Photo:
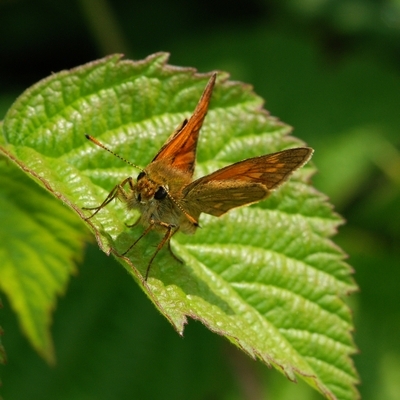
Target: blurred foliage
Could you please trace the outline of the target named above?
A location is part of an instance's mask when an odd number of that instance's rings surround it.
[[[233,78],[254,84],[257,93],[267,100],[266,108],[274,115],[295,127],[295,135],[316,149],[314,161],[320,171],[315,180],[316,186],[329,195],[348,223],[340,229],[337,241],[349,254],[361,292],[349,300],[355,312],[356,341],[362,353],[354,359],[362,380],[360,388],[363,399],[398,399],[400,392],[400,313],[399,308],[400,222],[400,95],[400,1],[347,0],[229,1],[220,0],[196,2],[169,1],[138,2],[81,0],[77,2],[38,0],[4,0],[0,4],[0,117],[24,89],[53,71],[74,67],[112,52],[125,52],[128,57],[140,59],[156,51],[170,51],[172,64],[196,66],[200,71],[219,69],[231,71]],[[63,388],[65,398],[84,399],[129,398],[133,387],[141,398],[173,398],[258,399],[266,392],[270,398],[289,399],[321,398],[302,384],[291,385],[277,374],[237,354],[233,348],[198,324],[191,321],[182,340],[112,260],[89,246],[86,257],[54,315],[54,342],[58,363],[55,368],[48,367],[28,345],[18,327],[5,298],[0,321],[5,332],[2,338],[8,357],[8,365],[1,368],[4,398],[60,398],[59,387]]]

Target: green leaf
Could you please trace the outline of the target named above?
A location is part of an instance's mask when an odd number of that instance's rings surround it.
[[[202,215],[200,228],[193,237],[178,233],[171,241],[172,250],[183,262],[178,261],[165,247],[155,258],[147,283],[143,279],[148,262],[161,238],[157,232],[142,238],[126,258],[117,257],[161,312],[181,335],[188,317],[199,320],[213,331],[224,336],[251,356],[277,368],[292,380],[298,375],[328,398],[355,399],[357,376],[349,356],[356,351],[351,337],[352,323],[350,311],[342,297],[356,289],[344,253],[329,240],[341,222],[325,198],[307,183],[314,170],[309,165],[294,174],[292,179],[265,201],[249,207],[234,210],[220,218]],[[98,206],[116,184],[129,176],[135,177],[139,172],[85,139],[84,134],[88,132],[121,156],[142,167],[147,165],[170,134],[193,110],[209,77],[197,74],[194,70],[166,66],[168,55],[159,53],[139,62],[123,61],[116,55],[53,75],[29,89],[17,100],[5,118],[4,131],[8,144],[3,151],[50,191],[73,209],[83,219],[92,214],[81,208]],[[249,86],[228,81],[226,73],[219,73],[209,111],[201,133],[197,158],[196,177],[238,160],[301,145],[300,141],[288,135],[290,128],[267,114],[262,108],[263,100],[255,95]],[[122,254],[143,231],[143,227],[127,228],[138,216],[126,210],[120,202],[113,202],[85,223],[93,232],[101,248],[108,254],[114,249]]]
[[[82,258],[85,234],[82,223],[64,205],[48,194],[5,158],[0,156],[0,260],[0,288],[9,298],[11,305],[18,315],[23,330],[36,350],[49,362],[54,362],[53,346],[49,330],[51,322],[51,312],[55,306],[56,296],[64,292],[69,276],[75,269],[75,261]],[[19,162],[20,166],[25,167]]]

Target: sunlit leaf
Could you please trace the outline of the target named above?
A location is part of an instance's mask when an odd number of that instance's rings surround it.
[[[264,202],[246,208],[234,210],[220,218],[202,216],[201,227],[193,237],[178,233],[171,241],[171,246],[179,261],[165,248],[156,257],[147,283],[143,279],[148,262],[160,240],[158,233],[153,233],[140,240],[127,258],[117,258],[135,279],[160,311],[181,335],[188,317],[199,320],[213,331],[224,336],[251,356],[277,368],[293,381],[297,374],[328,398],[355,399],[357,377],[350,356],[355,350],[351,335],[352,317],[342,297],[356,289],[343,253],[330,239],[342,221],[332,210],[325,197],[314,190],[308,183],[314,169],[309,165],[296,172],[291,180]],[[130,175],[135,178],[139,172],[86,140],[85,133],[92,135],[121,156],[142,167],[148,164],[169,135],[192,112],[209,77],[197,74],[192,70],[167,66],[167,54],[155,54],[140,62],[121,61],[119,56],[111,56],[75,69],[55,74],[26,91],[12,107],[5,118],[4,133],[8,143],[3,150],[28,173],[69,206],[83,219],[91,214],[81,208],[98,206],[115,185]],[[270,116],[262,108],[263,101],[253,93],[249,86],[228,81],[226,73],[220,73],[200,139],[196,175],[200,176],[237,160],[302,145],[300,141],[288,135],[290,128]],[[143,231],[143,227],[127,228],[138,216],[126,210],[120,202],[113,202],[86,223],[105,252],[126,250]]]

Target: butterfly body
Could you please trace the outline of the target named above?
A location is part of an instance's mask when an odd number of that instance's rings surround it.
[[[303,147],[285,150],[275,153],[247,159],[225,167],[205,176],[193,181],[197,144],[200,130],[207,112],[217,74],[213,74],[206,87],[191,117],[183,122],[170,136],[149,165],[140,172],[136,180],[129,177],[114,187],[100,206],[85,209],[94,210],[90,218],[116,198],[125,203],[128,209],[137,209],[141,215],[138,222],[145,226],[144,232],[122,255],[127,254],[141,238],[151,230],[163,231],[164,235],[149,263],[146,271],[145,280],[148,276],[152,262],[161,249],[178,230],[188,234],[193,234],[198,226],[200,214],[205,213],[216,216],[220,216],[234,208],[258,202],[264,199],[275,189],[285,182],[294,171],[306,163],[314,152],[311,148]],[[137,167],[114,153],[91,136],[85,135],[88,139],[131,165]]]
[[[164,160],[160,160],[152,163],[139,174],[140,177],[122,201],[126,200],[127,209],[137,209],[141,214],[140,221],[145,227],[149,220],[154,221],[154,228],[159,230],[164,229],[164,224],[172,226],[177,230],[179,229],[186,234],[190,234],[194,233],[197,226],[197,221],[189,219],[185,214],[183,208],[178,206],[183,198],[182,188],[191,182],[191,175],[180,170],[168,168]],[[165,223],[160,226],[160,222]]]

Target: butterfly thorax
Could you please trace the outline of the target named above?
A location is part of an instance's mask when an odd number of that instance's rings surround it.
[[[186,186],[191,180],[191,175],[170,167],[166,169],[166,164],[163,160],[159,160],[152,163],[142,172],[138,176],[137,181],[128,197],[127,204],[128,208],[133,208],[139,210],[141,214],[141,221],[144,225],[148,224],[150,220],[157,221],[176,226],[186,233],[192,233],[195,229],[195,224],[189,220],[179,205],[182,198],[182,188]]]

